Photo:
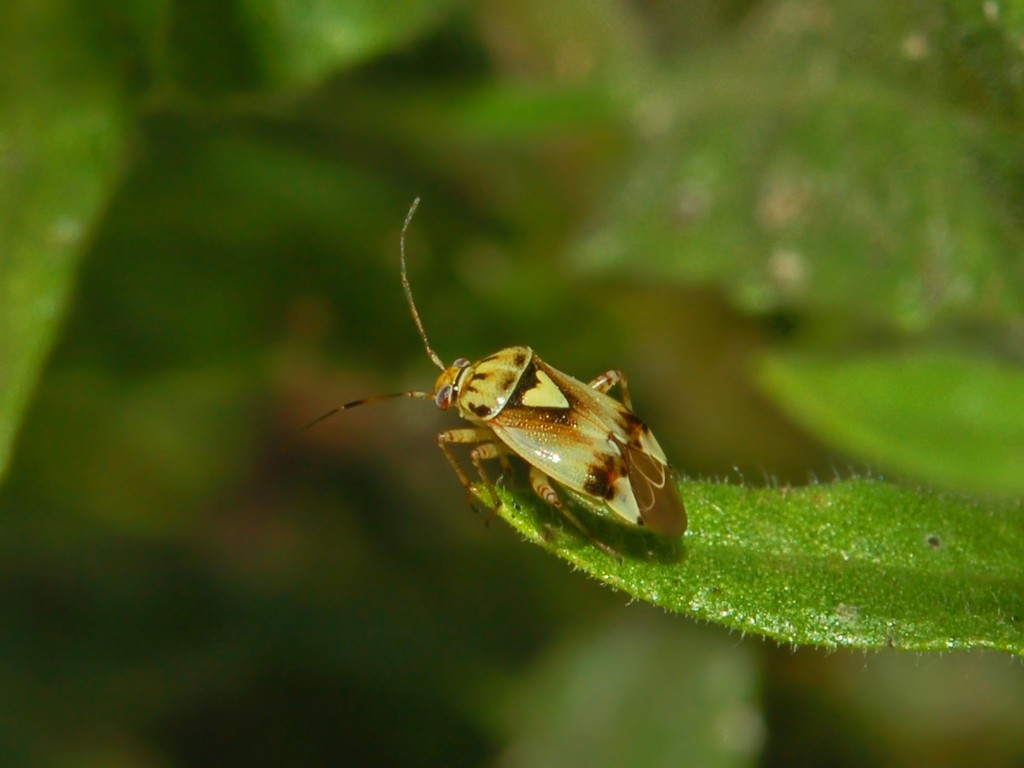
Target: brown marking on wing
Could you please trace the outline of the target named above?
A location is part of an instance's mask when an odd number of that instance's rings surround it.
[[[650,434],[650,428],[634,414],[632,412],[623,410],[619,415],[620,422],[624,431],[628,437],[628,443],[632,446],[639,448],[643,437]]]
[[[636,446],[630,444],[622,447],[627,473],[644,525],[656,532],[667,537],[674,538],[682,535],[688,526],[685,507],[679,492],[675,471]]]
[[[570,409],[529,406],[516,406],[510,401],[502,411],[501,418],[506,425],[511,428],[530,429],[564,436],[571,434],[576,425],[575,413]]]
[[[523,407],[523,398],[527,392],[533,389],[538,383],[537,365],[532,362],[523,369],[518,384],[515,389],[510,395],[505,408],[511,407],[515,408],[519,407]]]
[[[616,482],[627,473],[621,457],[609,454],[604,456],[602,461],[588,466],[587,475],[583,484],[584,491],[595,497],[610,500],[616,496]]]

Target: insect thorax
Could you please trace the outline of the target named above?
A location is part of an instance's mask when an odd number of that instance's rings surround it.
[[[461,373],[456,386],[458,407],[461,415],[471,420],[487,420],[497,415],[511,396],[533,356],[532,350],[524,345],[503,349],[466,367]]]

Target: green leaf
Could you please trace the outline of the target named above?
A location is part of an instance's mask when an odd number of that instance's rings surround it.
[[[1024,307],[1024,237],[1019,224],[1019,180],[1024,163],[1019,129],[985,117],[965,117],[962,106],[947,104],[933,84],[944,73],[937,56],[895,61],[843,51],[843,23],[850,38],[863,41],[865,20],[838,8],[832,31],[839,54],[824,55],[811,30],[787,40],[781,19],[769,19],[725,53],[693,58],[675,69],[660,72],[640,115],[643,141],[617,196],[575,258],[581,267],[591,272],[716,284],[739,305],[754,312],[796,306],[866,318],[911,331],[929,327],[954,317],[996,325],[1015,318]],[[927,45],[927,39],[916,41],[911,22],[902,22],[891,31],[906,30],[908,46]],[[898,57],[899,37],[885,42]],[[907,82],[916,77],[923,82],[919,90]],[[883,72],[886,63],[900,75]]]
[[[1024,60],[1020,44],[1021,37],[1024,32],[1024,4],[1018,0],[976,3],[971,0],[953,0],[942,5],[942,12],[945,17],[941,30],[943,47],[953,54],[951,64],[965,99],[989,112],[1009,116],[1019,120],[1024,103],[1024,81],[1021,77],[1021,65]]]
[[[6,469],[19,423],[46,354],[56,334],[73,281],[76,262],[85,247],[86,239],[118,176],[117,157],[124,134],[122,107],[97,65],[67,3],[53,1],[6,4],[0,12],[0,50],[4,51],[5,65],[0,73],[0,476]]]
[[[665,609],[795,645],[866,649],[890,647],[907,650],[994,648],[1024,656],[1024,504],[982,505],[969,499],[901,487],[881,481],[858,479],[796,488],[778,487],[756,488],[713,482],[685,482],[680,486],[689,514],[689,530],[678,543],[582,511],[578,513],[594,536],[622,554],[620,559],[604,553],[526,489],[502,490],[500,515],[524,536],[605,583]]]
[[[438,22],[454,4],[455,0],[294,0],[243,0],[240,9],[255,47],[260,53],[272,80],[284,84],[302,84],[317,81],[335,69],[354,65],[413,39],[425,29]]]
[[[918,352],[913,354],[860,356],[855,358],[823,358],[806,355],[773,356],[762,368],[762,381],[792,417],[809,430],[839,448],[856,454],[871,464],[942,485],[976,492],[1024,496],[1024,370],[981,359]]]

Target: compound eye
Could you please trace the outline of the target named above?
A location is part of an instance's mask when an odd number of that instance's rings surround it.
[[[470,361],[465,358],[457,358],[452,365],[457,368],[463,368],[469,365]]]
[[[439,389],[435,395],[435,403],[438,408],[442,410],[447,410],[451,405],[453,391],[453,387],[449,384],[445,384]]]

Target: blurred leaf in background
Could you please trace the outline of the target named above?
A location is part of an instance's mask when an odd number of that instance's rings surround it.
[[[0,73],[0,283],[0,478],[5,472],[21,415],[29,400],[41,364],[64,315],[79,254],[85,249],[93,221],[99,216],[119,177],[118,154],[125,144],[127,119],[123,96],[109,79],[103,58],[91,49],[88,33],[60,2],[14,3],[4,11],[0,32],[0,48],[3,52]]]
[[[1024,6],[1018,2],[946,3],[812,0],[479,2],[74,2],[13,0],[0,7],[0,474],[0,760],[4,765],[559,764],[632,756],[637,764],[902,765],[1020,764],[1024,673],[996,653],[933,657],[796,653],[632,604],[470,512],[433,439],[451,423],[424,403],[399,402],[351,412],[294,440],[296,428],[337,403],[373,393],[427,387],[434,378],[400,293],[397,230],[413,196],[424,197],[408,241],[412,285],[434,345],[447,361],[523,342],[583,380],[613,366],[628,371],[636,406],[684,473],[784,484],[845,473],[851,465],[944,492],[1019,499],[1024,466],[1020,373],[1024,355],[1021,169]]]

